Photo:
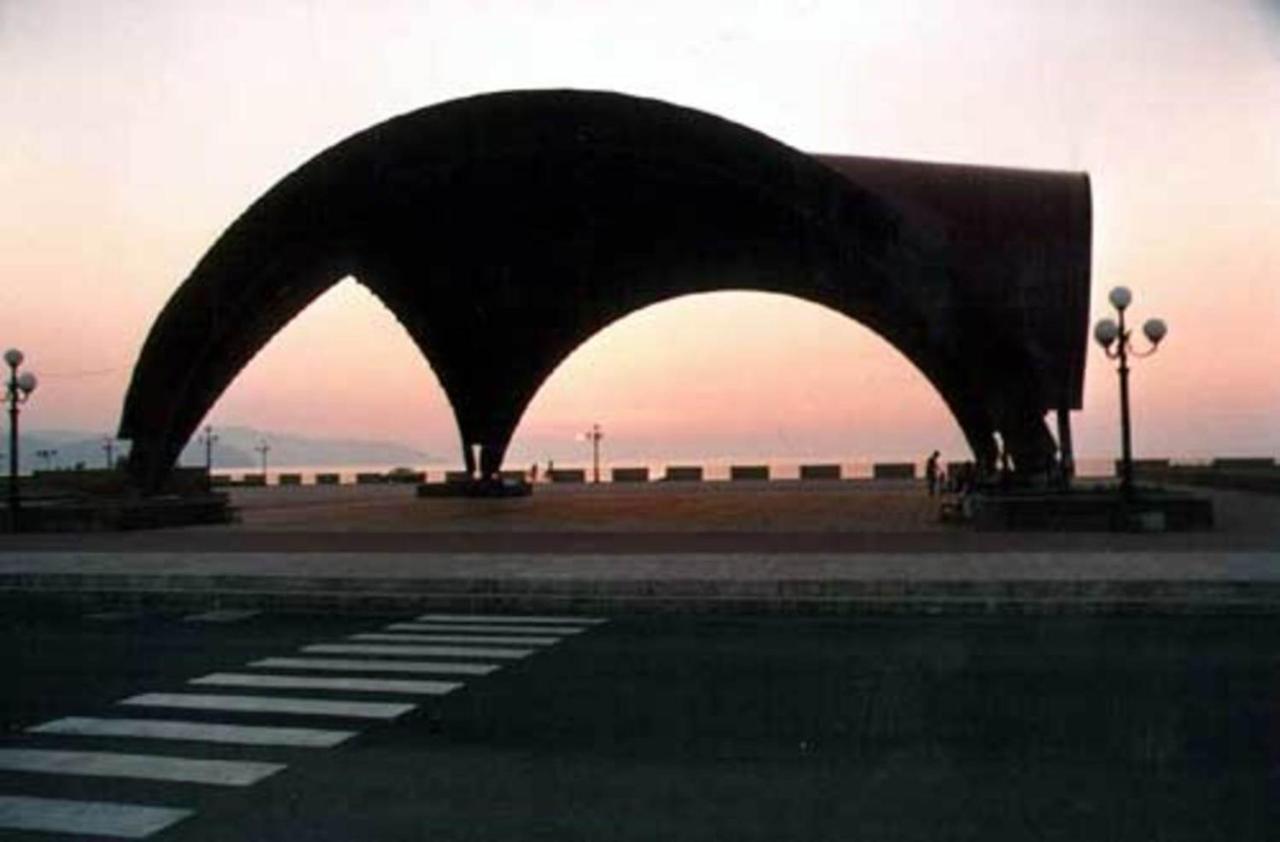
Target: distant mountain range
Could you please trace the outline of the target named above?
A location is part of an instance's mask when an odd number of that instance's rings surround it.
[[[431,454],[399,443],[373,440],[339,439],[311,437],[238,426],[214,427],[213,467],[217,469],[258,467],[262,459],[255,449],[262,442],[268,445],[268,463],[269,467],[366,465],[413,466],[436,461]],[[105,466],[107,459],[103,436],[77,430],[37,430],[22,433],[19,451],[23,471],[73,467],[79,464],[92,468]],[[183,449],[179,464],[197,466],[205,464],[205,448],[198,435]],[[115,441],[112,455],[117,458],[128,454],[128,443]],[[0,444],[7,454],[7,441]]]

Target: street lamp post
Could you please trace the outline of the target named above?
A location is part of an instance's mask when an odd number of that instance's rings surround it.
[[[592,443],[593,453],[593,482],[598,484],[600,480],[599,455],[600,443],[604,436],[598,423],[591,426],[593,427],[584,434],[585,438]]]
[[[1140,353],[1131,343],[1131,332],[1125,325],[1125,313],[1132,299],[1132,295],[1128,287],[1118,286],[1109,293],[1109,301],[1117,311],[1118,319],[1104,318],[1098,321],[1094,328],[1094,336],[1108,358],[1118,360],[1118,371],[1120,387],[1122,452],[1120,489],[1125,499],[1132,499],[1134,492],[1129,394],[1129,355],[1144,357],[1154,354],[1160,342],[1167,334],[1167,325],[1163,320],[1156,318],[1148,319],[1143,325],[1142,331],[1150,343],[1150,349]]]
[[[111,470],[114,465],[114,439],[108,436],[104,436],[102,443],[102,448],[105,454],[105,466],[107,470]]]
[[[18,446],[19,406],[27,401],[38,384],[36,376],[29,371],[19,373],[18,368],[24,360],[24,354],[14,347],[5,352],[4,360],[9,368],[9,374],[5,386],[5,399],[8,405],[10,426],[9,449],[9,488],[8,501],[10,513],[10,529],[17,532],[19,505],[18,481],[19,459]]]
[[[271,448],[264,439],[254,449],[261,455],[262,465],[262,475],[264,486],[267,481],[267,455]]]
[[[213,445],[220,439],[217,435],[213,433],[211,425],[206,425],[200,440],[205,445],[206,457],[206,472],[211,475],[212,469],[212,459]]]

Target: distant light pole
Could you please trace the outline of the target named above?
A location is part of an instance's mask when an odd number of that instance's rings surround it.
[[[57,465],[56,461],[56,457],[58,453],[57,449],[41,449],[34,451],[37,458],[44,460],[46,470],[56,469]]]
[[[106,435],[102,441],[102,448],[105,454],[106,469],[111,470],[114,465],[114,439]]]
[[[1128,377],[1129,373],[1128,356],[1145,357],[1154,354],[1168,330],[1165,322],[1157,318],[1148,319],[1143,325],[1143,333],[1151,344],[1147,351],[1139,352],[1131,343],[1131,333],[1125,324],[1125,312],[1132,300],[1132,295],[1128,287],[1118,286],[1109,293],[1109,301],[1117,311],[1118,321],[1108,318],[1099,319],[1094,328],[1094,338],[1103,349],[1108,358],[1118,360],[1118,369],[1120,388],[1122,446],[1121,493],[1127,499],[1131,499],[1134,493]]]
[[[210,475],[212,471],[212,458],[213,446],[219,439],[218,435],[214,434],[210,425],[206,425],[203,433],[199,440],[204,444],[206,452],[206,470]]]
[[[263,483],[266,484],[267,470],[267,455],[271,448],[267,442],[263,439],[254,449],[260,454],[262,462],[262,469]]]
[[[19,454],[18,452],[19,406],[28,400],[32,392],[36,389],[38,381],[35,375],[29,371],[18,374],[18,368],[24,360],[24,354],[14,347],[5,352],[4,359],[10,371],[5,386],[5,399],[8,405],[10,426],[9,449],[9,488],[8,500],[10,512],[10,530],[17,531],[18,525],[19,499],[18,486]]]
[[[591,442],[593,451],[593,483],[600,483],[599,456],[600,442],[604,436],[598,423],[595,423],[584,435],[587,440]]]

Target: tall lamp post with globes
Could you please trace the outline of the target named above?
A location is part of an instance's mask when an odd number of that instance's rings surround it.
[[[1118,369],[1120,389],[1122,450],[1120,488],[1124,499],[1132,499],[1134,492],[1128,376],[1129,372],[1128,358],[1131,354],[1136,357],[1145,357],[1154,354],[1167,332],[1167,324],[1159,318],[1148,319],[1143,325],[1142,330],[1150,344],[1149,350],[1141,352],[1131,344],[1131,333],[1125,322],[1125,313],[1132,300],[1132,295],[1128,287],[1118,286],[1111,290],[1108,299],[1117,312],[1118,320],[1107,318],[1100,319],[1094,326],[1094,338],[1103,349],[1108,358],[1118,360]]]
[[[29,371],[19,373],[18,369],[24,359],[23,353],[14,347],[5,352],[4,360],[9,369],[9,375],[5,384],[5,400],[8,405],[10,425],[9,448],[9,478],[8,499],[11,531],[17,531],[19,506],[18,479],[19,462],[18,443],[19,406],[27,400],[35,389],[38,381],[35,375]]]

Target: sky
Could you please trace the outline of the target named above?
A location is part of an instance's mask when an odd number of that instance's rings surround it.
[[[85,2],[0,0],[0,345],[21,347],[42,383],[23,415],[32,427],[114,431],[132,365],[161,306],[227,225],[279,178],[328,146],[378,121],[448,99],[501,89],[563,87],[621,91],[709,111],[807,151],[1089,172],[1094,196],[1093,316],[1106,316],[1106,291],[1118,283],[1132,287],[1134,318],[1164,317],[1171,332],[1158,354],[1133,366],[1135,448],[1139,456],[1280,455],[1280,4],[1272,0],[1114,0],[679,2],[420,0],[416,2]],[[680,299],[639,312],[600,333],[566,361],[531,403],[512,444],[512,462],[580,456],[580,432],[600,422],[613,456],[820,456],[853,459],[965,454],[962,437],[941,401],[903,357],[861,325],[811,304],[779,296],[731,292]],[[391,439],[451,458],[459,442],[444,393],[391,314],[354,281],[345,281],[304,312],[253,361],[211,411],[208,421],[309,434]],[[1073,416],[1079,455],[1112,456],[1119,441],[1114,367],[1093,347],[1088,363],[1084,409]]]

